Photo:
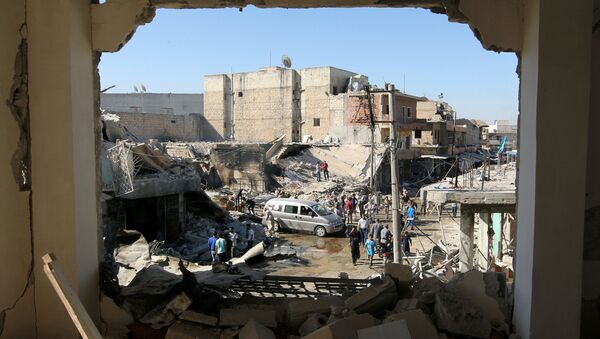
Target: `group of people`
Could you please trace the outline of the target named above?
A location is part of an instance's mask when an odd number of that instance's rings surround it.
[[[239,236],[235,231],[233,227],[230,227],[226,233],[222,231],[214,231],[212,236],[207,240],[213,263],[218,262],[224,263],[233,258],[235,254],[235,248],[237,247]],[[247,242],[246,251],[248,251],[254,244],[254,237],[255,239],[254,231],[250,225],[246,225],[246,244]]]
[[[322,161],[324,162],[319,162],[318,160],[315,166],[315,177],[317,181],[321,181],[321,173],[323,173],[323,176],[324,180],[329,180],[329,175],[328,166],[329,166],[326,160]]]
[[[389,252],[393,236],[388,224],[382,224],[379,219],[376,219],[375,223],[370,224],[369,219],[363,216],[358,223],[358,227],[353,226],[348,233],[350,247],[353,265],[355,265],[360,257],[360,249],[365,248],[370,267],[372,267],[374,255],[379,251]]]
[[[248,198],[243,196],[244,189],[240,188],[236,193],[229,196],[229,205],[233,205],[231,209],[242,212],[247,210],[247,214],[248,213],[252,215],[256,215],[255,210],[256,202],[252,198]]]

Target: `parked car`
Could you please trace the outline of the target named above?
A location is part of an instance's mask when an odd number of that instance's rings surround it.
[[[267,226],[267,217],[269,209],[273,215],[275,223],[275,231],[287,229],[313,233],[320,237],[330,234],[342,231],[344,228],[344,221],[331,210],[314,201],[280,198],[275,198],[270,200],[265,204],[263,220],[263,224]]]

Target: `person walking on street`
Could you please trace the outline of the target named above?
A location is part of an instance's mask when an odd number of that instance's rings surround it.
[[[403,236],[402,237],[402,243],[403,251],[406,256],[408,256],[410,252],[410,247],[412,244],[412,240],[408,231],[405,231]]]
[[[353,212],[352,203],[351,199],[347,199],[345,209],[346,207],[346,212],[347,222],[348,224],[353,222]]]
[[[230,227],[229,229],[228,236],[229,240],[230,240],[228,244],[229,245],[231,246],[228,251],[231,259],[232,258],[234,257],[234,252],[237,245],[238,235],[235,231],[233,227]]]
[[[390,197],[385,197],[383,202],[384,206],[384,207],[386,218],[387,221],[389,219],[389,215],[391,202],[389,198]]]
[[[369,268],[372,268],[373,263],[373,259],[375,252],[376,244],[372,236],[369,236],[368,240],[367,240],[365,245],[369,262]]]
[[[380,241],[381,245],[381,249],[384,253],[387,252],[392,252],[393,248],[392,247],[391,241],[393,236],[390,230],[389,231],[389,227],[387,224],[382,228],[381,235],[381,239]],[[384,257],[385,261],[386,263],[388,258],[388,257]]]
[[[326,160],[324,160],[321,166],[323,171],[324,179],[325,180],[329,180],[329,177],[328,164]]]
[[[381,237],[382,226],[379,219],[376,219],[376,222],[373,224],[371,234],[373,238],[373,239],[376,243],[380,243]]]
[[[360,241],[358,233],[356,227],[354,226],[351,230],[349,234],[349,243],[353,266],[354,264],[355,267],[357,262],[360,257]]]
[[[414,202],[413,204],[412,202],[408,204],[408,207],[406,211],[406,228],[409,229],[409,227],[412,231],[415,215],[415,211]]]
[[[226,241],[224,238],[224,234],[221,232],[218,233],[218,238],[215,243],[215,251],[214,249],[215,254],[218,258],[219,262],[223,263],[227,262],[227,246]]]
[[[321,166],[318,161],[315,167],[315,175],[318,182],[322,181],[321,180]]]
[[[365,215],[365,205],[367,204],[368,200],[368,196],[366,193],[362,195],[360,199],[359,206],[360,217],[364,217]]]
[[[208,239],[208,243],[209,249],[211,253],[212,261],[214,263],[216,258],[215,253],[215,244],[218,238],[217,237],[217,231],[214,231],[212,236]]]
[[[246,237],[247,243],[246,252],[248,251],[253,247],[254,243],[254,231],[250,225],[247,225],[247,239]]]
[[[364,216],[363,216],[358,221],[360,241],[361,245],[364,246],[366,242],[368,234],[369,224],[369,223],[368,219]]]

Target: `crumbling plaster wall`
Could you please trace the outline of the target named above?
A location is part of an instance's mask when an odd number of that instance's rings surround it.
[[[20,141],[22,128],[29,129],[29,125],[21,126],[13,114],[14,106],[21,104],[14,101],[14,90],[23,90],[22,95],[27,96],[26,87],[12,88],[23,80],[26,84],[27,72],[22,61],[26,56],[26,49],[27,28],[25,24],[26,5],[24,0],[12,0],[10,1],[0,1],[0,79],[0,210],[2,235],[0,239],[0,257],[4,260],[2,264],[6,269],[0,276],[0,334],[0,338],[27,338],[35,336],[35,317],[33,296],[32,253],[30,214],[30,191],[21,191],[17,180],[21,175],[19,168],[13,164],[13,155],[21,148],[28,147]],[[27,111],[27,106],[20,108]]]

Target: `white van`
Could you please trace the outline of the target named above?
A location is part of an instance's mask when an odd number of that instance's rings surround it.
[[[343,220],[332,211],[316,202],[312,201],[282,198],[275,198],[270,200],[265,204],[263,220],[263,224],[267,226],[267,218],[269,211],[273,214],[275,225],[275,230],[282,229],[289,229],[310,232],[322,237],[328,234],[335,233],[343,230],[344,226]]]

